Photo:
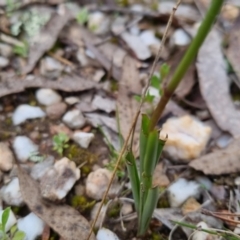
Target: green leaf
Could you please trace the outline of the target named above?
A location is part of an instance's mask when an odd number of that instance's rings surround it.
[[[160,83],[160,78],[158,76],[154,75],[153,75],[151,79],[151,86],[157,89],[159,89]]]
[[[134,95],[134,99],[138,102],[141,102],[141,96],[139,95]]]
[[[128,173],[131,184],[133,196],[135,204],[135,207],[138,213],[139,213],[139,209],[140,193],[140,182],[138,173],[136,163],[136,161],[132,152],[132,150],[129,150],[126,155],[126,160]]]
[[[160,67],[160,72],[161,80],[163,80],[168,74],[170,70],[170,66],[165,63]]]
[[[151,219],[152,217],[153,212],[156,207],[157,204],[159,191],[157,187],[153,188],[151,188],[148,192],[148,194],[144,205],[143,208],[142,216],[140,220],[140,224],[138,230],[139,228],[139,235],[140,235],[144,234],[147,230]]]
[[[17,231],[13,237],[12,240],[21,240],[25,239],[25,233],[22,231]]]
[[[146,102],[152,103],[155,97],[155,96],[149,94],[151,93],[148,92],[144,99]]]
[[[82,25],[86,23],[87,22],[89,17],[89,13],[87,8],[82,8],[78,14],[77,13],[76,19],[78,23]]]
[[[11,227],[10,231],[10,235],[13,236],[14,236],[14,235],[17,230],[17,225],[15,225]]]
[[[5,229],[10,213],[11,209],[9,208],[11,207],[9,207],[5,209],[2,215],[1,224],[2,222],[2,228],[5,233]]]

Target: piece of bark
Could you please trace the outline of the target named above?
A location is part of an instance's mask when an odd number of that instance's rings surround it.
[[[28,78],[23,79],[15,77],[10,78],[6,79],[5,80],[0,82],[0,97],[2,97],[11,94],[21,92],[27,89],[28,88],[41,88],[39,87],[49,88],[57,90],[60,90],[68,92],[72,92],[83,91],[95,88],[97,85],[95,82],[81,78],[81,77],[75,75],[71,76],[66,75],[61,77],[58,80],[54,81],[48,80],[42,77],[38,77],[33,76],[29,81]]]
[[[66,240],[80,240],[78,239],[86,240],[90,231],[90,225],[88,221],[81,215],[80,215],[78,211],[67,205],[56,204],[49,201],[43,200],[40,191],[38,183],[34,180],[18,165],[18,175],[20,187],[23,199],[30,209],[32,211],[48,225],[62,237]],[[96,238],[93,233],[90,239],[93,240]]]
[[[202,95],[208,107],[211,114],[218,125],[221,129],[230,133],[235,137],[240,136],[240,112],[236,110],[236,109],[231,99],[229,91],[229,83],[228,78],[225,67],[225,61],[222,52],[221,46],[222,42],[222,38],[215,28],[210,33],[199,51],[196,64],[198,72],[199,80],[200,87]]]
[[[51,17],[47,24],[44,27],[39,33],[38,35],[34,37],[33,42],[30,46],[28,60],[27,65],[23,68],[22,73],[22,74],[26,74],[32,71],[35,66],[42,56],[48,51],[52,48],[56,41],[60,32],[63,28],[73,17],[73,16],[66,8],[65,11],[61,11],[61,15],[60,13],[54,13]]]
[[[139,79],[139,72],[137,68],[137,63],[132,57],[126,56],[124,60],[123,67],[123,71],[122,78],[119,84],[119,87],[117,103],[118,114],[119,118],[120,130],[123,137],[126,140],[129,131],[135,115],[139,107],[139,103],[134,99],[133,95],[141,93],[141,85]],[[137,154],[138,143],[140,131],[140,117],[137,123],[134,136],[133,147],[134,153]]]
[[[211,175],[217,175],[235,173],[240,171],[240,153],[239,148],[240,142],[240,138],[239,138],[235,140],[227,147],[227,148],[210,153],[203,156],[190,162],[189,166],[195,169],[196,170],[204,172],[204,174]]]

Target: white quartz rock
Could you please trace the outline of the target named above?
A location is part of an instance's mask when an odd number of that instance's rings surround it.
[[[13,148],[18,159],[18,160],[22,162],[26,162],[31,155],[36,152],[38,152],[38,146],[32,142],[32,140],[25,136],[17,136],[14,140],[13,144]]]
[[[63,117],[62,119],[65,124],[69,127],[73,129],[75,129],[83,127],[85,125],[86,121],[83,115],[80,110],[76,109],[75,109],[68,111]]]
[[[19,230],[24,232],[25,234],[25,240],[33,240],[37,239],[37,237],[41,236],[43,232],[45,224],[40,218],[33,213],[31,213],[29,214],[23,218],[19,219],[17,223],[17,226]]]
[[[14,158],[13,154],[6,143],[0,143],[0,170],[5,171],[9,171],[11,170],[13,166]]]
[[[177,46],[182,47],[180,46],[185,46],[189,44],[190,44],[191,40],[190,36],[182,29],[177,29],[173,34],[170,40],[170,44],[172,47]]]
[[[12,116],[13,123],[14,125],[18,125],[24,122],[29,119],[33,119],[45,117],[46,115],[46,114],[40,107],[32,106],[31,106],[27,104],[20,104],[15,110]]]
[[[167,141],[164,147],[164,151],[172,160],[176,161],[180,161],[188,162],[193,159],[199,157],[201,153],[205,148],[211,135],[211,128],[205,125],[200,121],[190,116],[187,115],[182,117],[177,117],[168,119],[166,123],[163,126],[161,133],[160,132],[161,137],[168,135]]]
[[[16,224],[17,221],[15,216],[13,212],[12,211],[11,209],[9,215],[5,228],[5,231],[8,232],[11,228],[12,226]],[[0,225],[2,222],[2,215],[4,211],[5,210],[1,210],[0,213]]]
[[[170,204],[171,207],[180,207],[187,199],[191,197],[198,198],[200,193],[200,186],[197,182],[193,181],[187,181],[186,179],[180,178],[168,188],[168,197]]]
[[[49,168],[49,170],[41,177],[40,182],[41,195],[45,198],[54,201],[60,200],[64,198],[73,186],[75,183],[80,177],[80,171],[76,166],[74,162],[69,160],[69,159],[65,157],[55,163],[53,167]]]
[[[102,35],[105,34],[110,31],[110,20],[108,16],[101,12],[96,12],[89,14],[88,23],[88,28],[93,32],[98,35]]]
[[[88,133],[79,131],[75,131],[73,135],[73,140],[81,147],[87,149],[89,145],[93,139],[94,138],[94,134],[92,133]]]
[[[61,102],[61,98],[62,99],[60,95],[55,91],[51,89],[43,88],[38,90],[37,90],[36,94],[36,98],[39,103],[46,106],[52,105],[57,103]]]
[[[118,236],[113,232],[110,230],[105,228],[101,228],[100,230],[99,228],[96,238],[98,240],[119,240]]]
[[[95,171],[90,173],[87,178],[86,185],[86,194],[90,197],[96,200],[101,200],[106,190],[112,176],[112,172],[108,170],[103,168],[100,168]],[[117,184],[117,179],[115,178],[108,194],[109,196],[117,194],[120,189],[120,185]]]
[[[93,100],[92,103],[93,107],[94,107],[101,110],[106,112],[109,113],[110,113],[116,110],[116,104],[115,100],[108,98],[104,98],[98,95],[96,95]]]
[[[214,240],[214,238],[215,240],[214,235],[210,235],[209,233],[201,231],[195,231],[192,236],[192,240],[211,240],[209,239]],[[204,222],[199,222],[197,225],[198,228],[207,230],[209,229],[208,225]],[[217,237],[216,239],[218,239]]]
[[[16,177],[15,177],[6,185],[2,187],[0,191],[1,195],[1,197],[6,204],[13,206],[21,206],[24,204],[20,189],[19,183],[19,179]]]

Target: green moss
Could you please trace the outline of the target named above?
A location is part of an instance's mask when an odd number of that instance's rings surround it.
[[[9,117],[5,119],[5,122],[6,126],[12,126],[12,119],[13,118]]]
[[[119,203],[114,203],[109,209],[107,213],[108,216],[113,218],[118,217],[119,217],[121,206]]]
[[[0,133],[0,140],[6,140],[10,138],[11,136],[12,135],[8,132],[2,131]]]
[[[75,144],[71,144],[65,151],[65,154],[68,158],[76,163],[76,165],[79,165],[85,162],[88,164],[92,164],[97,160],[97,156],[94,154],[85,149],[81,148]],[[85,169],[86,171],[88,170],[86,169]]]
[[[81,173],[84,175],[88,175],[91,171],[91,167],[87,165],[84,165],[81,169]]]
[[[118,83],[115,81],[111,81],[111,91],[113,92],[118,91]]]
[[[73,196],[71,199],[71,206],[81,211],[81,212],[87,209],[91,209],[95,204],[95,201],[90,201],[84,196]]]

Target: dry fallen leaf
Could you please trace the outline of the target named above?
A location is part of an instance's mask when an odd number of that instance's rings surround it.
[[[54,81],[48,80],[42,77],[35,77],[34,75],[32,79],[28,77],[24,79],[16,78],[15,77],[7,78],[3,81],[0,82],[0,97],[1,97],[14,93],[22,92],[23,91],[27,88],[31,88],[40,87],[48,88],[70,92],[82,91],[92,89],[96,87],[97,83],[94,82],[89,80],[86,80],[76,75],[70,76],[65,75],[65,76],[60,77],[58,80]]]
[[[195,70],[195,66],[196,65],[192,64],[187,71],[179,85],[176,90],[174,94],[176,94],[179,99],[183,98],[189,94],[192,89],[192,88],[195,83],[194,74]],[[186,49],[182,49],[175,54],[174,55],[169,62],[169,66],[171,66],[170,73],[168,77],[168,79],[169,81],[172,77],[175,70],[179,64],[179,63],[183,57]]]
[[[87,239],[90,229],[90,225],[84,217],[79,214],[79,212],[69,206],[53,203],[42,199],[38,183],[34,180],[18,165],[18,174],[20,186],[21,191],[23,199],[30,209],[48,225],[62,237],[66,240],[77,240],[81,239],[83,240]],[[91,240],[95,240],[95,236],[92,234]]]
[[[35,66],[39,60],[45,53],[46,52],[52,48],[56,41],[60,32],[70,19],[74,18],[73,17],[67,10],[66,11],[62,11],[61,14],[57,13],[54,13],[49,21],[46,25],[38,35],[34,37],[33,43],[30,47],[28,60],[27,64],[22,71],[22,74],[26,74],[32,71]]]
[[[229,46],[227,52],[227,56],[237,75],[239,80],[240,80],[240,68],[239,70],[240,62],[240,50],[239,52],[240,46],[240,15],[239,15],[234,24],[234,25],[229,34],[229,43],[228,41]]]
[[[190,162],[189,166],[195,169],[196,170],[204,172],[204,174],[217,175],[224,174],[235,173],[240,171],[240,152],[239,150],[240,140],[239,138],[234,141],[226,148],[203,156]]]
[[[117,106],[121,133],[124,139],[126,139],[135,115],[137,111],[139,104],[133,97],[134,94],[140,94],[142,89],[141,85],[139,81],[139,73],[136,65],[136,61],[132,58],[127,55],[124,60],[123,67],[123,71],[122,78],[119,84],[119,89],[118,93]],[[139,137],[140,129],[140,120],[138,120],[135,131],[134,138],[133,149],[136,154],[138,145],[137,147]]]
[[[116,63],[122,62],[122,60],[126,53],[118,47],[108,42],[103,43],[98,46],[96,46],[96,44],[102,42],[101,38],[97,37],[86,29],[78,25],[72,25],[68,30],[68,32],[67,36],[69,41],[74,43],[75,44],[81,48],[83,44],[82,39],[88,50],[90,50],[92,54],[94,54],[95,59],[99,62],[99,64],[105,68],[116,80],[120,80],[121,78],[121,74],[120,67],[122,66]]]
[[[225,67],[225,63],[221,48],[222,41],[222,37],[214,28],[210,33],[205,41],[202,46],[199,52],[196,64],[198,72],[200,87],[202,95],[214,119],[218,125],[222,130],[227,131],[233,135],[234,137],[238,137],[240,134],[240,112],[236,110],[234,105],[231,99],[229,91],[229,83]]]

